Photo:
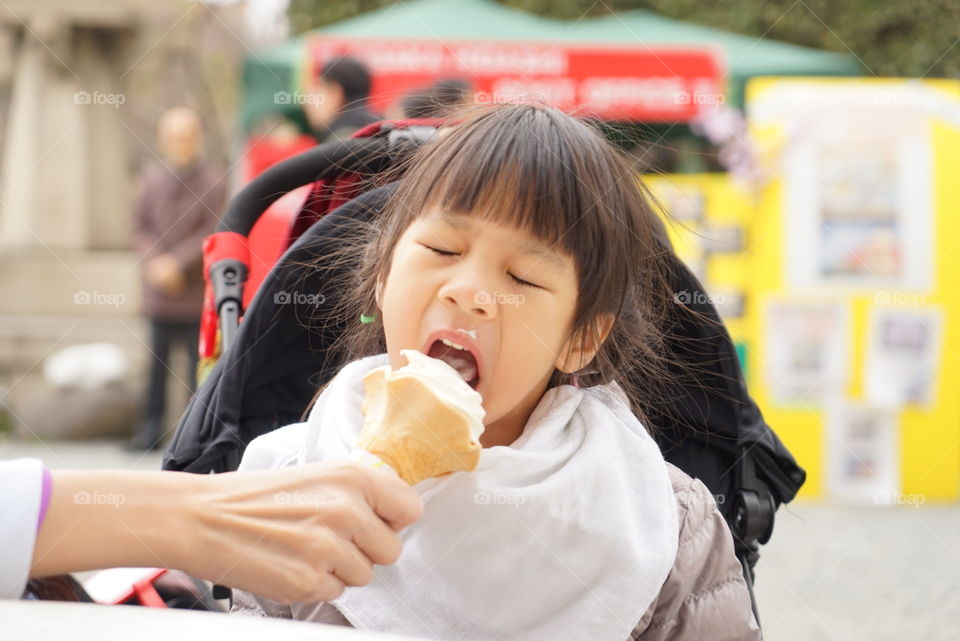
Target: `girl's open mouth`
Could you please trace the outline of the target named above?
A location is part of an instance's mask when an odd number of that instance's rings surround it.
[[[456,370],[460,375],[472,388],[476,389],[479,383],[479,368],[475,357],[468,349],[446,344],[452,342],[445,339],[438,339],[433,342],[429,349],[427,355],[445,362]]]

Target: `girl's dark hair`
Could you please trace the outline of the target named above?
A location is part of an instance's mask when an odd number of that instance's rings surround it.
[[[599,321],[603,313],[613,316],[612,328],[591,363],[570,375],[555,369],[548,387],[575,382],[583,388],[618,380],[629,398],[633,412],[649,427],[647,418],[655,414],[658,384],[668,378],[669,363],[664,360],[664,328],[675,303],[670,279],[669,247],[647,191],[629,164],[593,127],[554,108],[530,104],[513,104],[475,109],[443,137],[418,150],[401,169],[403,177],[384,210],[359,243],[364,247],[361,262],[344,285],[344,316],[348,330],[342,338],[347,361],[387,351],[379,313],[373,323],[359,323],[359,315],[376,315],[376,283],[386,281],[397,241],[412,222],[429,208],[437,207],[520,228],[572,258],[576,267],[578,295],[572,323],[575,341],[599,341]]]

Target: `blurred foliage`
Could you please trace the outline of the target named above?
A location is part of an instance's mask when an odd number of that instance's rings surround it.
[[[765,2],[761,1],[717,0],[708,3],[696,0],[501,0],[502,4],[545,16],[571,20],[633,9],[648,9],[668,17],[748,35],[764,37],[819,49],[854,54],[865,67],[864,75],[916,77],[960,77],[960,3],[955,0],[915,0],[908,2],[889,0],[802,0]],[[294,34],[392,4],[391,0],[291,0],[289,14]]]
[[[396,0],[290,0],[288,11],[291,33],[298,34],[308,30],[326,25],[392,4]]]

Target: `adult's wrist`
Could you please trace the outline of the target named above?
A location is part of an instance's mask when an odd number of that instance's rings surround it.
[[[192,475],[164,472],[136,472],[106,470],[102,471],[54,471],[49,510],[37,536],[31,576],[41,576],[119,566],[174,566],[186,558],[183,550],[188,544],[184,539],[185,520],[183,503],[191,500]]]
[[[152,532],[155,546],[162,551],[163,566],[171,568],[180,569],[191,573],[198,572],[197,563],[204,561],[207,541],[210,536],[203,524],[205,520],[204,514],[209,496],[209,476],[180,472],[162,472],[171,490],[168,501],[159,508],[160,520],[165,524],[161,530]]]

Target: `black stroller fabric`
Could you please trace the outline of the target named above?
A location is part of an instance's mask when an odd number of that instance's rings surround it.
[[[233,471],[237,468],[246,446],[256,437],[282,426],[300,421],[303,413],[319,386],[334,376],[344,364],[342,355],[333,347],[346,327],[335,322],[319,331],[307,329],[318,324],[316,299],[289,295],[295,292],[315,292],[324,296],[320,309],[336,309],[341,294],[324,284],[334,280],[331,271],[315,261],[334,252],[343,238],[357,234],[382,206],[389,192],[388,187],[367,192],[320,219],[290,247],[261,285],[245,314],[239,328],[234,346],[222,355],[204,383],[192,397],[163,460],[164,469],[201,473]],[[288,304],[273,304],[289,296]]]
[[[667,350],[689,369],[685,372],[677,372],[679,385],[667,395],[670,400],[663,412],[651,419],[656,429],[655,437],[666,459],[690,475],[699,479],[713,492],[721,512],[729,520],[733,497],[746,484],[762,483],[758,490],[770,492],[776,507],[793,499],[805,480],[806,474],[763,418],[759,408],[748,393],[734,345],[716,310],[701,284],[679,259],[673,254],[673,276],[675,296],[696,314],[684,313],[678,306],[673,316],[673,326],[668,329]],[[745,466],[755,471],[756,479],[745,479],[738,472]]]

